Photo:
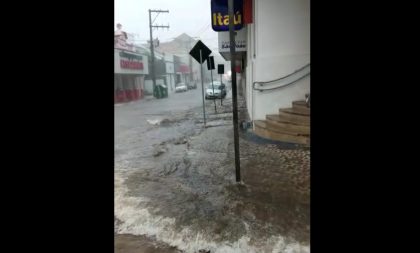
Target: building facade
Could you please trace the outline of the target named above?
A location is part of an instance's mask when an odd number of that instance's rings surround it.
[[[148,58],[146,55],[137,53],[133,44],[127,43],[127,33],[122,30],[122,25],[118,23],[117,28],[114,34],[114,103],[122,103],[137,100],[143,97],[144,85],[145,76],[149,73],[148,68]]]
[[[114,99],[115,103],[121,103],[136,100],[143,98],[144,94],[144,84],[145,76],[149,73],[148,66],[148,58],[147,56],[119,49],[114,49]]]
[[[265,119],[266,115],[278,113],[279,108],[286,108],[290,107],[293,101],[305,99],[305,94],[310,93],[310,75],[288,85],[287,84],[303,75],[298,73],[288,79],[280,79],[302,69],[304,67],[310,65],[310,0],[280,0],[276,1],[268,0],[254,0],[252,3],[253,22],[246,25],[247,31],[247,51],[245,63],[246,82],[247,106],[250,117],[254,120]],[[267,82],[277,79],[281,80],[266,84],[266,87],[282,87],[275,89],[260,92],[262,91],[255,90],[257,82]],[[308,68],[301,70],[308,74]]]
[[[294,143],[309,144],[309,136],[310,110],[305,104],[306,96],[310,94],[310,0],[242,0],[238,5],[243,5],[235,18],[238,22],[238,29],[235,33],[235,61],[237,76],[238,93],[243,94],[246,101],[247,111],[255,132],[262,137]],[[230,51],[229,34],[224,30],[218,33],[219,41],[219,50],[225,59],[230,60]],[[211,4],[226,5],[225,1],[211,0]]]
[[[276,113],[279,108],[288,108],[294,100],[305,100],[305,95],[310,93],[310,71],[310,0],[243,0],[243,10],[242,14],[243,28],[235,32],[236,52],[236,69],[242,78],[240,89],[244,90],[248,113],[252,120],[264,119],[266,115]],[[226,60],[230,60],[229,33],[225,31],[218,33],[219,41],[219,51]],[[289,81],[281,78],[297,71],[305,72],[305,77],[298,80],[291,85],[286,85],[280,89],[274,87],[283,86],[282,81]],[[275,88],[262,92],[256,89],[259,83],[269,83],[268,87]]]

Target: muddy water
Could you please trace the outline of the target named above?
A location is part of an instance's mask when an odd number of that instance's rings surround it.
[[[160,125],[144,124],[124,131],[116,136],[115,163],[115,215],[118,222],[115,227],[120,249],[116,245],[117,252],[135,252],[121,246],[130,244],[143,243],[136,252],[309,252],[309,151],[299,150],[281,150],[273,146],[259,145],[240,139],[241,155],[242,184],[235,184],[232,131],[231,122],[225,115],[211,119],[213,126],[204,130],[200,121],[200,107],[177,114],[161,114],[161,119],[166,118]],[[134,235],[144,235],[135,239]]]

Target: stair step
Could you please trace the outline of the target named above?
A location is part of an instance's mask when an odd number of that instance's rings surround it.
[[[289,123],[297,125],[301,125],[308,126],[310,125],[310,118],[311,117],[307,116],[292,114],[288,113],[279,111],[279,114],[266,115],[266,119],[268,116],[270,120],[274,120],[280,122]]]
[[[309,115],[310,113],[310,107],[308,107],[306,101],[293,101],[292,104],[292,108],[294,108],[294,109],[303,113],[305,113]]]
[[[294,101],[292,107],[293,109],[301,114],[308,115],[310,115],[310,107],[307,107],[306,102],[304,101]]]
[[[288,109],[279,109],[279,117],[289,121],[289,122],[294,123],[300,125],[310,125],[310,116],[308,115],[302,115],[296,114]]]
[[[267,128],[275,130],[277,129],[278,131],[288,133],[294,135],[309,135],[310,133],[310,127],[306,125],[299,125],[293,124],[286,122],[280,122],[274,119],[273,119],[267,115],[266,118],[266,122]]]
[[[307,115],[309,116],[310,114],[310,108],[306,107],[302,107],[298,106],[300,107],[293,107],[293,108],[298,114]]]
[[[267,126],[266,121],[260,120],[255,120],[254,123],[254,130],[255,134],[261,137],[273,140],[281,141],[285,142],[309,145],[309,137],[307,136],[300,136],[292,135],[285,133],[274,131],[271,129],[267,128]]]
[[[293,107],[303,107],[308,108],[306,101],[302,100],[298,101],[293,101],[292,103]]]
[[[268,119],[282,123],[292,124],[300,126],[309,126],[309,124],[303,124],[290,119],[291,118],[286,117],[282,115],[276,114],[272,114],[270,115],[266,115],[266,119]]]
[[[282,108],[278,110],[292,114],[296,114],[298,115],[309,116],[310,114],[310,109],[308,108],[299,107],[297,107],[292,108]]]

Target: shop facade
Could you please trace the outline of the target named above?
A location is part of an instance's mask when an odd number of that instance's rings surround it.
[[[114,51],[114,63],[115,61],[114,70],[114,103],[121,103],[128,102],[140,99],[144,97],[144,88],[145,76],[149,74],[148,65],[148,57],[144,55],[133,52],[115,48]]]

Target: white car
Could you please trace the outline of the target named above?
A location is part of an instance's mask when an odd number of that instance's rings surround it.
[[[178,83],[177,85],[176,83],[175,92],[184,92],[188,90],[187,85],[184,83]]]
[[[225,85],[221,83],[218,81],[214,81],[213,84],[208,84],[206,90],[206,94],[205,98],[207,99],[214,98],[219,98],[224,97],[226,96],[226,92]],[[213,85],[214,87],[214,93],[213,90]]]

